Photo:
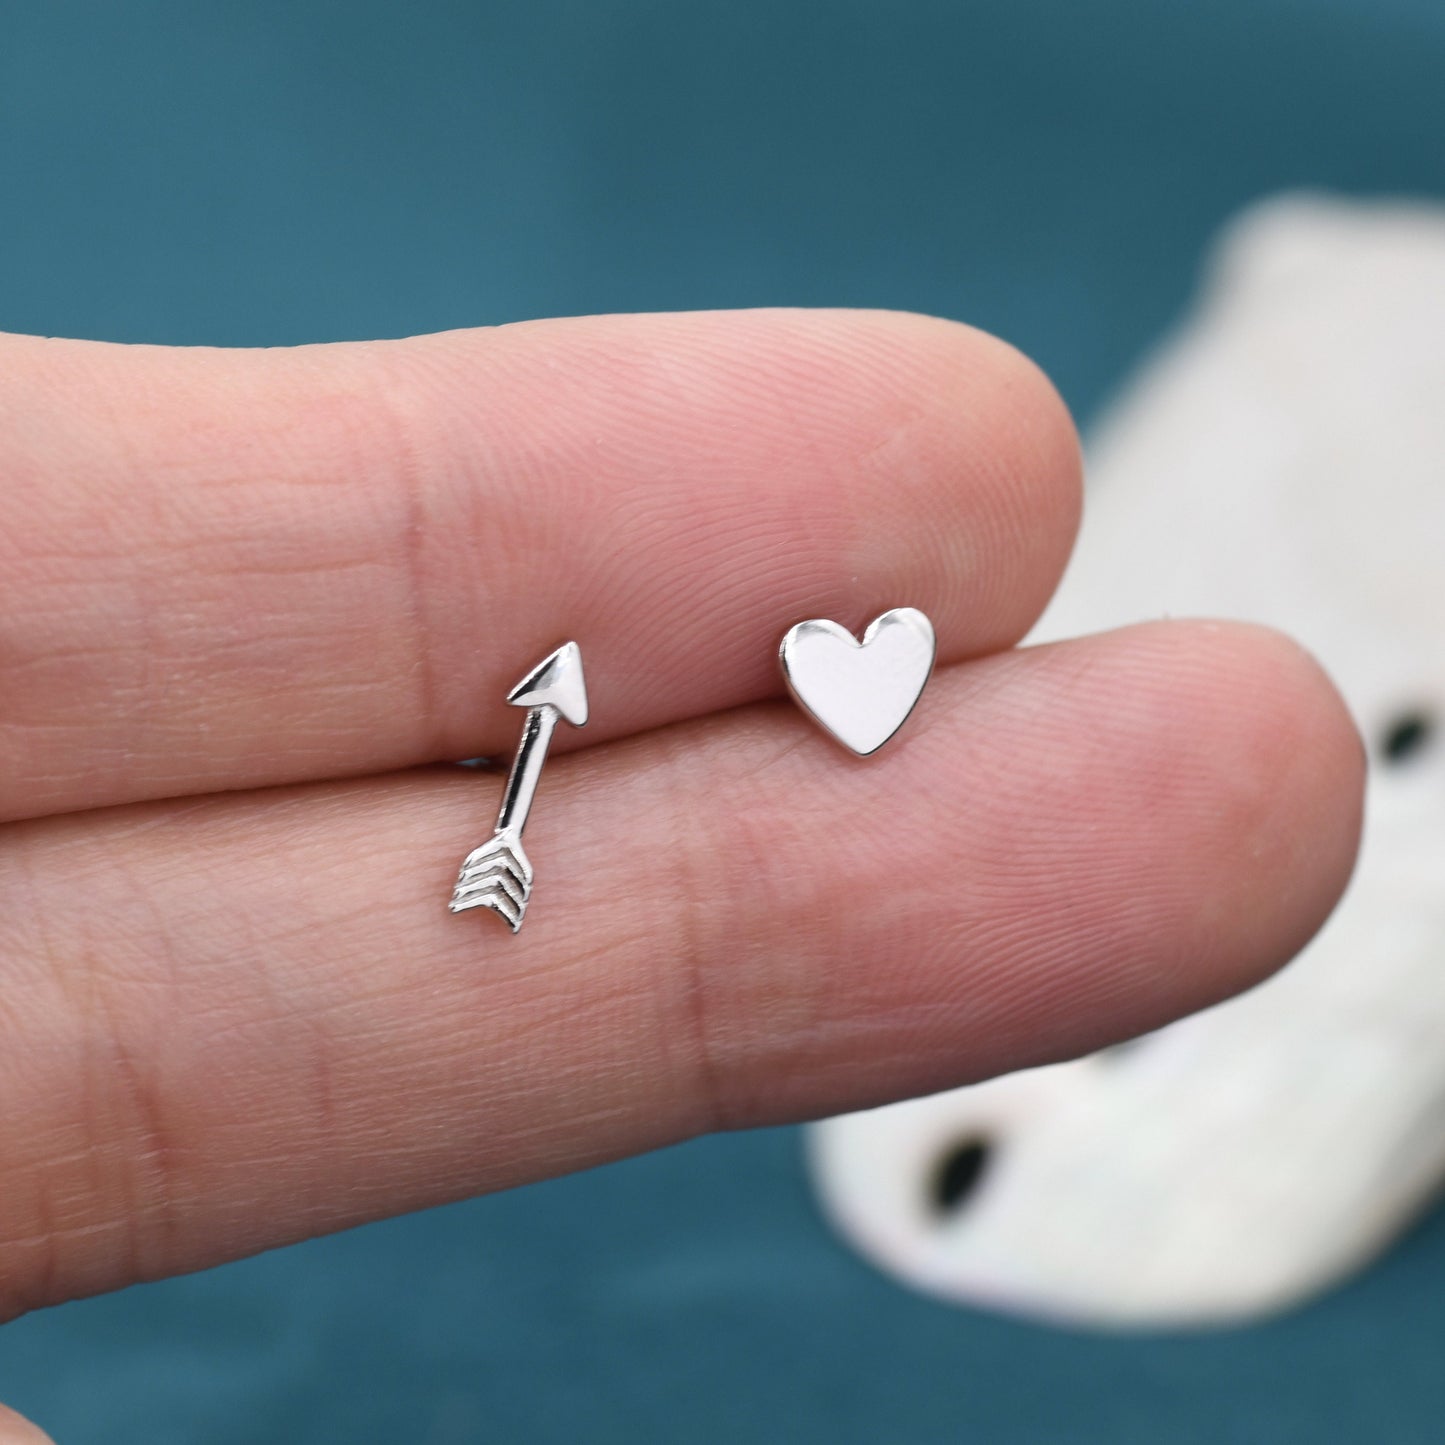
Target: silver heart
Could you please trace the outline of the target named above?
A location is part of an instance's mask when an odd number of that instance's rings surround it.
[[[780,661],[787,686],[800,707],[833,737],[861,757],[875,752],[898,731],[916,704],[930,675],[935,655],[935,633],[929,618],[915,608],[896,608],[882,614],[867,627],[860,642],[836,622],[818,619],[801,622],[790,629],[781,642]]]

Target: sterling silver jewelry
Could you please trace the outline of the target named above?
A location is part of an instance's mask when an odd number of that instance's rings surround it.
[[[779,659],[787,687],[800,708],[831,736],[861,757],[874,753],[896,734],[913,710],[932,671],[936,646],[934,628],[925,614],[914,608],[895,608],[880,615],[867,627],[860,641],[838,623],[816,618],[793,626],[780,642]]]
[[[531,892],[534,871],[522,847],[521,838],[552,735],[560,716],[576,727],[586,726],[589,711],[580,648],[571,640],[552,652],[506,695],[509,705],[528,708],[519,745],[507,782],[493,836],[465,858],[448,907],[455,914],[478,906],[493,909],[507,922],[514,934],[520,929]]]

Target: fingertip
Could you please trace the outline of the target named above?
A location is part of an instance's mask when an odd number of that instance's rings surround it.
[[[1062,576],[1078,534],[1083,504],[1083,462],[1078,430],[1060,393],[1038,363],[1000,337],[959,321],[911,312],[875,310],[827,313],[849,328],[853,345],[898,386],[891,407],[898,420],[889,438],[866,454],[866,475],[878,497],[915,497],[914,525],[905,531],[873,530],[868,570],[885,577],[912,576],[926,589],[918,602],[940,621],[941,656],[949,662],[1000,650],[1016,643],[1038,619]]]
[[[0,1445],[54,1445],[52,1438],[37,1426],[3,1405],[0,1405]]]
[[[1167,621],[1017,651],[945,671],[938,690],[971,717],[963,739],[944,725],[917,735],[919,761],[941,779],[940,795],[969,798],[968,808],[942,807],[929,831],[937,846],[920,867],[940,908],[931,916],[943,949],[919,946],[929,969],[956,982],[973,1031],[987,1017],[986,1040],[970,1059],[970,1078],[1073,1056],[1157,1027],[1256,985],[1291,959],[1324,923],[1348,881],[1360,835],[1363,772],[1358,738],[1339,694],[1317,663],[1292,640],[1264,628],[1233,623]],[[973,914],[1008,919],[1008,933],[975,938]],[[974,960],[965,971],[949,962],[959,954]],[[957,1075],[927,1082],[935,1088],[959,1081]]]
[[[1263,625],[1199,624],[1206,637],[1233,653],[1233,671],[1219,695],[1238,715],[1239,778],[1236,785],[1242,842],[1240,923],[1258,928],[1258,945],[1244,958],[1265,976],[1298,954],[1325,922],[1346,889],[1356,861],[1362,831],[1367,760],[1362,740],[1342,695],[1319,661],[1293,638]]]
[[[1318,661],[1293,639],[1263,625],[1201,620],[1150,624],[1125,631],[1139,649],[1140,665],[1152,650],[1158,672],[1152,694],[1160,735],[1173,740],[1155,752],[1156,765],[1181,770],[1163,785],[1192,796],[1199,872],[1215,872],[1217,886],[1197,891],[1193,933],[1199,945],[1198,984],[1204,991],[1195,1007],[1219,1000],[1259,983],[1295,956],[1322,926],[1346,889],[1358,851],[1363,817],[1365,759],[1358,731],[1338,690]],[[1180,878],[1178,893],[1187,897],[1193,880]]]
[[[429,376],[427,410],[467,411],[479,368],[487,377],[485,394],[510,398],[487,434],[493,439],[520,415],[547,436],[578,509],[623,498],[637,525],[655,529],[657,516],[685,518],[680,570],[702,587],[722,565],[729,601],[743,626],[754,604],[739,582],[766,571],[768,612],[845,616],[860,625],[881,610],[907,601],[935,618],[944,660],[981,655],[1012,645],[1032,626],[1053,592],[1073,546],[1082,507],[1082,465],[1077,429],[1059,393],[1038,365],[1009,343],[957,320],[887,309],[763,308],[747,310],[552,319],[384,345]],[[680,463],[676,447],[682,417],[690,451],[710,461]],[[592,590],[605,596],[612,584],[599,579]]]

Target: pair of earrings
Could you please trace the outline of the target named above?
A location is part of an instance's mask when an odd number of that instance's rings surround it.
[[[915,608],[899,608],[883,613],[867,627],[860,641],[837,623],[819,618],[796,624],[782,639],[778,656],[787,688],[802,710],[835,739],[860,757],[874,753],[899,730],[915,706],[930,675],[935,655],[935,632],[928,618]],[[520,929],[532,888],[533,870],[520,841],[552,736],[561,718],[577,728],[587,724],[589,710],[580,647],[571,640],[549,655],[509,692],[506,702],[527,709],[518,750],[510,771],[493,836],[465,858],[448,908],[455,913],[482,906],[497,912],[515,932]]]

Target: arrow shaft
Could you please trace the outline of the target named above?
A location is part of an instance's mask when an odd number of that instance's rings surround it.
[[[514,830],[519,836],[525,825],[559,714],[555,706],[543,705],[527,710],[521,740],[509,774],[498,817],[497,831]]]

